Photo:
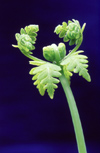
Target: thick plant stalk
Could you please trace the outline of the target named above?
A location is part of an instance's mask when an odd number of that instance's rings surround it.
[[[79,115],[75,100],[72,92],[68,81],[64,75],[63,73],[62,76],[60,78],[61,83],[65,93],[68,103],[71,115],[74,128],[76,139],[79,153],[87,153],[86,148],[85,142],[84,138],[83,131]]]

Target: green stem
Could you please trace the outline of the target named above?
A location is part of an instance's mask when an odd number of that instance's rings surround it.
[[[85,142],[84,138],[83,131],[79,115],[75,100],[72,92],[68,81],[65,77],[63,73],[62,76],[60,78],[61,83],[65,93],[68,103],[70,111],[72,118],[72,120],[73,124],[76,137],[77,144],[79,153],[87,153],[86,148]]]
[[[72,54],[73,53],[78,50],[78,49],[82,43],[83,39],[83,35],[82,34],[80,41],[73,49],[68,55]]]
[[[42,61],[42,62],[44,61],[31,55],[24,51],[20,50],[22,53],[23,54],[30,59],[36,61]]]
[[[65,57],[64,59],[68,58],[70,55],[76,51],[77,51],[81,44],[83,40],[83,35],[82,35],[79,43],[72,49],[70,53],[66,56]],[[62,61],[63,61],[63,60],[62,59]]]

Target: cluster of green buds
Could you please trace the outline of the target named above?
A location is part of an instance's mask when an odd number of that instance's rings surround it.
[[[58,63],[60,61],[65,57],[66,53],[66,47],[64,43],[59,43],[58,46],[55,44],[50,45],[45,47],[43,47],[43,55],[45,59],[49,61],[54,63]]]
[[[26,26],[23,30],[23,28],[21,28],[20,33],[16,33],[15,36],[15,37],[17,41],[17,45],[13,45],[13,47],[18,47],[23,53],[24,51],[30,54],[32,54],[32,52],[31,51],[35,49],[35,46],[34,46],[36,39],[37,33],[35,33],[39,31],[39,29],[38,25],[28,25],[30,26]]]
[[[75,44],[76,45],[81,41],[82,37],[82,33],[85,27],[85,23],[83,26],[83,28],[81,28],[81,27],[78,20],[72,19],[72,21],[70,20],[69,19],[68,24],[65,22],[62,23],[62,25],[59,25],[56,27],[54,32],[57,34],[59,34],[59,36],[61,39],[62,37],[64,42],[68,42],[69,40],[69,44],[70,46]]]

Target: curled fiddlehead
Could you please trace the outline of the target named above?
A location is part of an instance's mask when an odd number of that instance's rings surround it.
[[[84,23],[81,29],[81,27],[78,20],[72,19],[72,21],[70,20],[69,19],[68,24],[65,22],[62,23],[62,25],[58,25],[55,29],[54,32],[57,34],[59,34],[59,38],[63,38],[64,43],[65,42],[68,42],[69,40],[69,44],[70,46],[75,44],[76,46],[81,40],[82,42],[81,38],[82,40],[82,34],[85,27],[85,25]]]
[[[59,43],[58,46],[55,44],[54,44],[47,46],[43,47],[43,55],[45,59],[51,62],[59,64],[60,61],[65,57],[66,53],[66,48],[64,43]]]
[[[88,65],[88,61],[87,59],[88,57],[84,55],[81,55],[79,54],[85,51],[77,51],[77,50],[80,46],[83,39],[83,32],[86,24],[84,23],[82,27],[82,29],[78,20],[72,19],[72,21],[70,20],[67,22],[69,23],[63,22],[62,25],[58,25],[55,29],[54,31],[57,35],[58,33],[60,38],[63,38],[64,43],[69,41],[69,45],[74,45],[75,43],[76,47],[72,50],[71,51],[68,55],[64,57],[60,63],[61,66],[62,64],[63,71],[66,77],[69,81],[70,83],[70,79],[73,74],[72,75],[73,71],[75,73],[79,73],[79,75],[86,79],[89,83],[91,80],[91,79],[87,69]]]
[[[37,25],[28,25],[30,26],[26,26],[23,30],[23,28],[21,28],[20,33],[16,33],[15,36],[15,37],[17,41],[17,45],[13,45],[13,47],[16,47],[20,49],[23,54],[25,53],[29,54],[33,54],[32,53],[31,51],[35,49],[35,46],[34,46],[36,39],[37,33],[39,30],[39,26]]]

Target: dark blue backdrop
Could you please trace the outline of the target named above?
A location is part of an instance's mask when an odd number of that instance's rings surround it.
[[[91,152],[100,153],[100,148],[98,147],[100,143],[100,100],[99,96],[100,92],[100,81],[99,77],[100,71],[100,58],[99,60],[100,52],[99,48],[100,44],[100,32],[99,28],[100,20],[100,0],[83,0],[85,1],[77,0],[35,0],[21,1],[8,0],[10,1],[1,0],[0,3],[0,139],[1,153],[15,153],[16,145],[19,145],[17,152],[20,153],[25,152],[31,153],[38,152],[59,153],[70,152],[77,153],[75,138],[70,114],[69,110],[64,93],[60,84],[58,89],[56,90],[54,99],[50,100],[47,94],[43,97],[39,95],[38,91],[32,82],[29,72],[32,66],[28,64],[28,59],[21,54],[19,50],[12,47],[11,45],[16,43],[15,37],[15,33],[19,32],[20,28],[30,24],[38,24],[40,28],[38,35],[36,46],[36,50],[34,51],[34,55],[38,57],[43,59],[42,52],[42,47],[55,43],[57,44],[62,41],[58,36],[53,33],[55,27],[63,22],[73,18],[79,20],[81,25],[85,22],[87,23],[86,28],[84,32],[84,40],[80,48],[80,49],[85,50],[85,54],[89,57],[89,72],[91,76],[92,82],[90,83],[87,82],[82,78],[77,75],[73,75],[71,83],[71,87],[75,97],[79,111],[83,127],[88,150],[88,152],[93,153]],[[55,147],[51,146],[45,148],[45,142],[49,143],[54,145],[54,143],[65,144],[65,146],[59,148],[59,146]],[[10,150],[9,146],[15,146]],[[69,49],[68,44],[66,43],[68,51]],[[24,146],[30,144],[32,145],[27,147]],[[44,149],[40,144],[43,143]]]

